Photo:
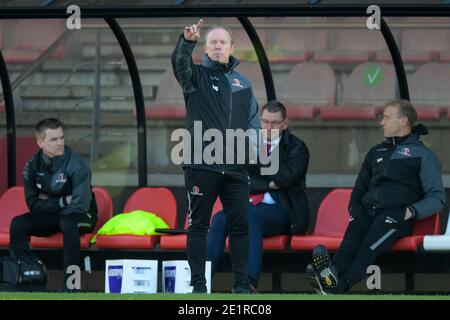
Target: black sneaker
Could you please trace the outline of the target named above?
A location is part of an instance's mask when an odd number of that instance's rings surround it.
[[[321,284],[320,277],[315,268],[310,264],[309,263],[306,269],[306,275],[308,280],[313,288],[317,294],[327,295],[327,293],[323,288]]]
[[[249,290],[250,290],[252,294],[258,294],[260,293],[257,288],[257,287],[253,285],[250,283],[249,286]]]
[[[312,265],[314,270],[319,276],[320,283],[323,289],[327,291],[336,289],[338,285],[338,280],[337,271],[333,265],[332,265],[330,257],[328,251],[323,245],[319,245],[314,248],[313,253],[313,260]]]
[[[232,289],[232,293],[235,294],[253,294],[253,291],[247,286],[245,287],[235,287]]]
[[[194,286],[193,289],[192,293],[197,294],[206,294],[207,292],[207,287],[204,285],[200,285],[202,286]]]

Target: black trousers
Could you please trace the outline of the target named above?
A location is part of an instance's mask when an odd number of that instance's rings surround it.
[[[349,289],[367,275],[367,267],[375,263],[378,256],[389,251],[392,246],[401,238],[412,234],[414,226],[414,221],[410,219],[404,222],[406,208],[404,207],[372,210],[361,210],[351,214],[350,221],[339,249],[333,258],[332,263],[337,268],[339,275],[339,282],[344,285],[343,289]]]
[[[10,254],[16,257],[25,254],[32,254],[30,249],[28,240],[29,236],[48,236],[60,232],[63,234],[63,259],[64,273],[70,265],[80,265],[80,234],[85,233],[92,232],[95,226],[95,222],[86,214],[71,214],[62,216],[58,215],[44,215],[31,212],[15,217],[12,221],[10,227]]]
[[[248,225],[249,179],[246,174],[235,173],[221,173],[205,170],[200,170],[185,168],[185,183],[188,201],[188,219],[187,252],[191,273],[191,285],[197,288],[202,288],[206,287],[205,266],[207,251],[207,237],[213,205],[219,195],[224,209],[229,237],[230,254],[232,261],[234,281],[234,287],[243,287],[248,286]]]

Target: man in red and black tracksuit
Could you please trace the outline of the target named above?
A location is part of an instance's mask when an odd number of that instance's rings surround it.
[[[371,148],[366,156],[352,193],[349,206],[350,220],[340,247],[331,262],[327,250],[322,246],[316,247],[313,252],[313,263],[307,267],[307,273],[311,283],[319,294],[345,292],[364,277],[368,266],[372,265],[380,254],[386,252],[401,238],[412,234],[415,221],[427,218],[443,208],[445,200],[440,161],[433,152],[420,141],[420,136],[429,133],[423,125],[413,126],[418,115],[408,100],[395,100],[386,103],[381,124],[386,138],[384,142]]]
[[[258,106],[249,81],[235,70],[239,61],[231,55],[234,49],[232,32],[229,28],[221,26],[212,27],[205,33],[205,53],[202,65],[192,63],[192,52],[200,36],[199,30],[204,21],[200,20],[197,24],[185,27],[184,34],[180,36],[178,43],[172,55],[172,64],[175,75],[183,91],[186,104],[187,114],[186,128],[190,134],[193,153],[183,164],[188,202],[188,224],[187,247],[188,260],[191,271],[191,284],[195,293],[206,293],[205,265],[207,250],[207,234],[213,205],[219,195],[224,208],[228,227],[234,276],[233,293],[249,293],[247,273],[248,247],[248,211],[249,181],[246,164],[229,163],[229,159],[225,160],[227,151],[232,153],[233,159],[238,155],[235,147],[230,150],[229,145],[225,140],[227,130],[260,129]],[[224,138],[219,151],[223,153],[222,161],[204,161],[203,157],[208,145],[202,138],[207,130],[214,130]],[[193,142],[200,137],[200,148]]]

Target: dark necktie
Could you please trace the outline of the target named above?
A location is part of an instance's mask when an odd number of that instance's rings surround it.
[[[271,152],[271,145],[270,143],[266,143],[266,156],[270,156]]]

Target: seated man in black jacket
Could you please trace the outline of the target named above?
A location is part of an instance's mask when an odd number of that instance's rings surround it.
[[[59,120],[52,118],[42,119],[36,126],[35,131],[38,144],[41,150],[28,161],[23,172],[26,202],[30,212],[16,217],[12,220],[10,228],[10,253],[13,258],[31,254],[28,241],[28,236],[48,236],[62,231],[64,244],[63,253],[63,262],[65,277],[67,268],[72,265],[79,265],[80,255],[80,234],[90,232],[94,229],[97,219],[97,209],[94,195],[91,189],[91,171],[80,156],[64,145],[64,132],[63,125]]]
[[[350,217],[348,226],[339,250],[331,261],[327,250],[322,246],[316,247],[313,252],[313,262],[307,268],[307,275],[316,292],[323,294],[346,292],[366,275],[367,267],[373,264],[378,256],[387,251],[401,238],[412,234],[415,220],[424,219],[438,212],[444,206],[445,200],[440,161],[433,152],[420,141],[420,136],[428,133],[427,129],[421,124],[413,126],[418,115],[408,100],[395,100],[386,103],[381,124],[386,140],[370,149],[364,160],[352,193],[349,206]]]
[[[305,177],[307,172],[309,160],[309,151],[304,142],[290,133],[286,116],[286,110],[283,104],[277,101],[271,101],[263,106],[260,119],[264,140],[266,153],[269,157],[274,149],[278,147],[279,159],[279,169],[275,175],[262,175],[259,167],[254,167],[249,171],[250,183],[249,228],[249,252],[248,271],[250,287],[255,291],[259,278],[263,253],[263,237],[285,234],[302,234],[306,231],[308,224],[308,204],[305,192]],[[222,210],[214,216],[208,235],[208,260],[212,261],[212,275],[216,272],[219,261],[223,254],[227,232],[226,216]],[[274,129],[279,129],[276,139],[270,131]]]

